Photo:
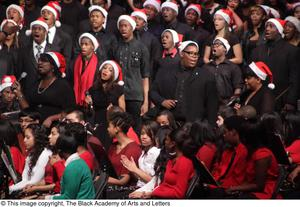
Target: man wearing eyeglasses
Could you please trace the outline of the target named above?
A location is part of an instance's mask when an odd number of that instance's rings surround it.
[[[213,75],[206,70],[197,67],[199,56],[199,48],[197,43],[192,41],[184,41],[179,48],[181,60],[178,67],[166,68],[160,70],[157,75],[150,92],[150,95],[155,105],[161,109],[168,109],[173,113],[177,121],[181,122],[192,121],[199,119],[207,119],[211,124],[215,125],[218,107],[218,98],[215,80]]]

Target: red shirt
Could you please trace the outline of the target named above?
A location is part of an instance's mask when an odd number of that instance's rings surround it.
[[[132,127],[130,127],[127,133],[127,137],[134,141],[139,145],[141,145],[140,140],[138,136]],[[117,142],[117,138],[113,138],[113,143],[116,143]]]
[[[24,169],[25,163],[25,157],[17,147],[13,146],[11,148],[10,146],[10,151],[12,158],[13,162],[16,172],[20,175],[22,175]]]
[[[85,161],[91,171],[93,171],[94,167],[94,160],[93,155],[88,151],[86,151],[84,152],[78,156]]]
[[[220,162],[216,164],[213,171],[213,175],[216,180],[220,183],[222,187],[227,188],[233,186],[237,186],[242,184],[244,180],[245,176],[245,172],[247,164],[246,160],[248,152],[246,147],[241,143],[238,146],[233,149],[227,149],[223,152],[222,157]],[[235,151],[235,156],[231,166],[230,169],[227,170],[228,167],[234,154]],[[224,174],[228,171],[226,175],[224,178]]]
[[[54,190],[52,190],[56,193],[60,193],[60,184],[61,178],[63,174],[65,167],[64,163],[66,162],[63,160],[56,162],[52,167],[49,161],[45,168],[45,175],[44,179],[46,184],[55,184]]]
[[[205,166],[209,169],[211,169],[213,160],[217,149],[215,144],[206,143],[201,147],[200,148],[197,153],[196,156],[200,161],[204,162]]]
[[[298,139],[299,140],[295,140],[290,146],[286,148],[286,151],[289,152],[289,156],[292,158],[292,162],[296,164],[300,164],[300,140]]]
[[[260,148],[255,151],[248,162],[247,166],[246,175],[246,179],[247,183],[254,183],[255,181],[255,162],[262,159],[266,158],[271,157],[271,164],[268,169],[267,172],[265,186],[263,192],[255,192],[253,193],[257,198],[262,199],[267,199],[271,198],[273,192],[278,178],[279,173],[278,164],[274,155],[269,149],[265,148]]]
[[[185,194],[188,188],[189,181],[190,181],[194,174],[194,167],[192,161],[184,156],[179,156],[176,161],[170,160],[168,161],[166,167],[166,171],[162,183],[155,189],[154,190],[152,194],[153,197],[164,198],[181,198],[181,199],[185,197]]]

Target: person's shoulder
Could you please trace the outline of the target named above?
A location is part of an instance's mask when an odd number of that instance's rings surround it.
[[[147,153],[148,154],[155,155],[159,155],[160,153],[160,149],[154,146],[152,147],[151,147]]]

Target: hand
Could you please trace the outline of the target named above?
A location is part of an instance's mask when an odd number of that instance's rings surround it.
[[[141,192],[135,191],[129,194],[129,198],[142,198],[142,197],[145,192]]]
[[[112,106],[113,108],[113,104],[111,103],[110,103],[107,108],[106,110],[108,111]]]
[[[85,103],[89,105],[89,104],[92,105],[93,103],[92,97],[90,95],[86,95],[85,98]]]
[[[234,187],[229,187],[231,188],[227,188],[225,191],[227,194],[232,195],[237,194],[238,193],[238,189],[237,191]]]
[[[28,194],[29,193],[35,192],[36,188],[34,185],[28,185],[24,187],[23,192]]]
[[[299,166],[293,170],[288,176],[288,179],[289,181],[294,183],[294,179],[299,175],[300,171],[300,167]]]
[[[236,103],[234,106],[234,108],[237,112],[241,107],[241,104]]]
[[[149,108],[148,103],[149,102],[144,102],[142,106],[141,107],[141,111],[140,116],[142,116],[146,113],[148,112],[148,106]]]
[[[217,118],[217,119],[216,123],[218,127],[222,126],[224,123],[224,118],[223,117],[219,115]]]
[[[121,156],[121,160],[120,160],[124,167],[130,171],[131,172],[135,172],[138,168],[132,156],[130,160],[126,157],[128,156],[122,155]]]
[[[162,106],[168,109],[171,109],[176,107],[176,100],[172,100],[168,99],[166,100],[164,100],[161,104]]]
[[[14,94],[17,96],[22,94],[21,85],[18,81],[15,81],[12,85],[11,87]]]
[[[44,120],[43,124],[46,128],[50,128],[50,127],[52,123],[52,119],[53,118],[49,117],[45,120]]]
[[[150,198],[152,197],[152,192],[144,192],[142,196],[143,199]]]
[[[53,155],[49,157],[49,161],[51,166],[52,166],[56,163],[62,160],[59,155]]]

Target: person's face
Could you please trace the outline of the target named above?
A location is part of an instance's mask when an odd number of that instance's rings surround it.
[[[145,26],[146,22],[144,21],[145,20],[138,16],[134,16],[136,17],[134,18],[136,23],[136,29],[139,30],[140,30]]]
[[[8,28],[14,26],[11,22],[8,22],[4,25],[3,30],[6,31],[7,31]],[[15,37],[16,33],[13,33],[9,35],[6,37],[6,40],[11,40]]]
[[[185,16],[185,20],[188,25],[192,26],[196,25],[198,20],[198,16],[197,12],[193,9],[189,9],[187,12],[187,14]]]
[[[280,35],[276,27],[273,23],[269,22],[267,22],[265,28],[265,38],[268,40],[275,40],[278,36],[279,35]]]
[[[116,137],[117,133],[117,127],[115,127],[110,121],[107,129],[107,130],[110,137],[112,138]]]
[[[153,143],[151,137],[147,135],[146,131],[142,128],[140,138],[141,138],[141,142],[142,146],[146,147],[151,146],[153,146]]]
[[[53,67],[47,58],[41,57],[40,59],[39,57],[38,64],[38,73],[41,75],[46,75],[50,73],[51,72],[53,72]]]
[[[171,140],[172,139],[168,136],[167,136],[164,141],[164,143],[165,147],[168,152],[173,152],[175,147],[175,142]]]
[[[119,31],[123,39],[130,39],[132,37],[133,33],[133,29],[129,22],[125,20],[121,20],[123,21],[120,21],[119,26]]]
[[[255,0],[255,3],[258,5],[264,5],[265,4],[265,0]]]
[[[35,139],[32,133],[32,130],[30,129],[25,129],[24,140],[24,144],[27,151],[30,151],[32,148],[33,150],[33,148],[35,144]]]
[[[300,20],[300,6],[299,6],[295,8],[294,12],[294,16]]]
[[[164,32],[162,35],[161,39],[163,48],[165,49],[169,49],[174,47],[173,38],[170,32],[166,31],[168,32]]]
[[[56,127],[52,127],[51,131],[48,137],[49,138],[49,142],[50,146],[55,146],[57,140],[59,136],[59,133],[57,128]]]
[[[295,33],[297,32],[295,27],[292,23],[287,21],[284,27],[284,29],[285,39],[289,40],[294,37]]]
[[[245,84],[247,88],[248,89],[253,91],[261,84],[261,80],[257,77],[249,76],[245,78]]]
[[[226,49],[222,42],[218,40],[216,40],[212,46],[212,52],[214,56],[219,57],[225,56],[226,52]]]
[[[97,5],[103,7],[101,8],[105,8],[105,3],[106,5],[105,0],[93,0],[92,3],[93,1],[93,5]]]
[[[167,115],[160,115],[162,116],[158,116],[156,120],[157,122],[160,126],[165,126],[165,125],[169,126],[170,125]]]
[[[80,43],[81,53],[83,57],[87,57],[91,56],[94,51],[94,46],[92,42],[89,38],[84,38],[86,37],[82,38]]]
[[[8,17],[6,18],[14,20],[18,25],[20,25],[22,21],[22,18],[20,14],[16,9],[12,8],[8,10]]]
[[[250,17],[251,21],[254,26],[258,26],[262,21],[265,17],[264,13],[263,13],[262,9],[256,9],[252,11],[250,15]]]
[[[234,144],[236,140],[234,135],[235,131],[236,130],[231,130],[227,129],[225,125],[223,125],[224,127],[223,137],[225,142],[230,144]]]
[[[101,79],[105,81],[107,81],[113,79],[114,73],[114,71],[112,65],[108,64],[105,64],[102,69],[101,72]]]
[[[42,12],[41,16],[45,19],[45,21],[49,27],[49,28],[54,26],[55,24],[56,19],[55,18],[54,14],[50,11],[46,9],[45,8]]]
[[[105,19],[101,12],[96,10],[92,12],[91,13],[89,19],[90,19],[90,23],[93,29],[97,29],[102,27],[105,21]]]
[[[12,87],[9,87],[5,88],[2,92],[2,100],[3,102],[9,104],[7,103],[11,103],[15,100],[16,96],[13,92],[11,88]]]
[[[143,8],[145,8],[145,12],[147,17],[147,20],[151,20],[155,18],[158,12],[157,12],[156,8],[152,5],[147,5]]]
[[[240,2],[238,1],[240,0],[228,0],[228,7],[229,7],[234,10],[238,7]]]
[[[45,28],[39,25],[33,25],[32,28],[32,36],[35,42],[39,44],[41,44],[46,38],[46,36],[47,32]]]
[[[165,22],[172,22],[177,16],[176,12],[172,9],[167,7],[166,7],[162,9],[162,16]]]
[[[214,25],[216,30],[219,31],[220,31],[225,28],[226,23],[225,20],[221,15],[218,14],[214,16]]]
[[[192,68],[196,67],[198,60],[199,56],[199,52],[196,46],[192,45],[188,46],[181,52],[181,61],[184,67],[188,68]]]
[[[27,116],[23,116],[25,117],[20,117],[19,120],[20,125],[23,132],[24,132],[27,127],[29,124],[38,123],[38,120],[33,120],[31,117]]]

